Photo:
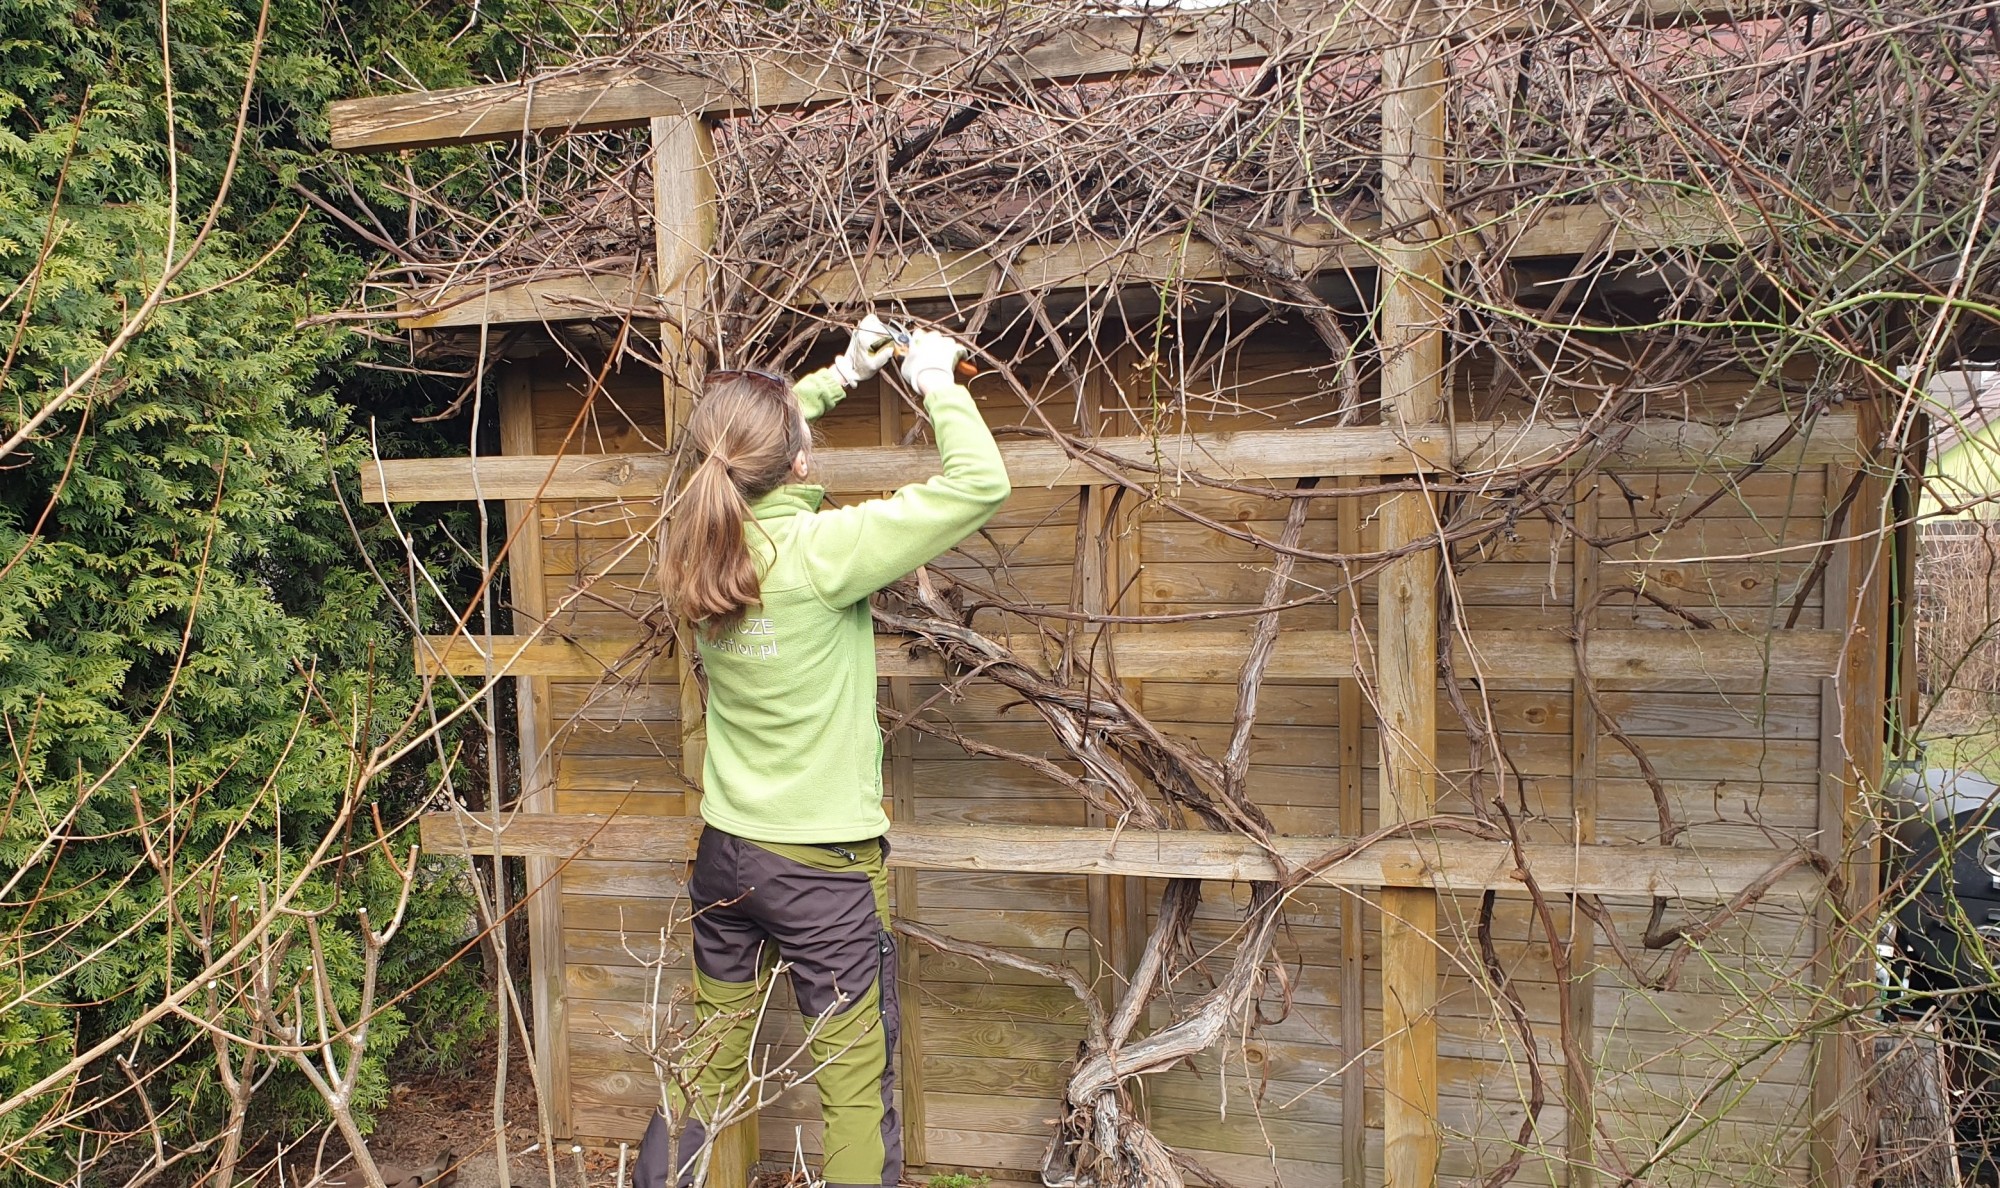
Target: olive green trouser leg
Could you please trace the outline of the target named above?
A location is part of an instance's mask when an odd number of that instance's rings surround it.
[[[729,1106],[748,1078],[750,1050],[767,997],[770,974],[777,961],[774,949],[767,945],[758,981],[743,983],[720,982],[694,971],[697,990],[696,1014],[697,1022],[696,1039],[687,1057],[699,1063],[695,1080],[696,1099],[688,1113],[706,1122],[714,1120],[716,1111]]]
[[[679,1161],[689,1164],[744,1088],[771,972],[782,958],[809,1031],[807,1054],[822,1101],[824,1124],[822,1176],[829,1188],[878,1188],[899,1183],[903,1164],[900,1123],[894,1103],[894,1058],[899,1032],[894,938],[888,927],[886,842],[876,839],[825,845],[753,843],[710,827],[702,833],[689,883],[698,1026],[685,1057],[694,1070],[693,1101],[672,1103],[682,1122]],[[657,1119],[641,1148],[639,1188],[667,1188],[689,1182],[690,1175],[666,1172],[668,1137],[665,1119]]]
[[[775,947],[767,944],[759,959],[758,979],[750,982],[722,982],[695,971],[697,1027],[683,1059],[695,1065],[693,1102],[686,1101],[676,1085],[669,1088],[676,1115],[684,1120],[676,1153],[684,1168],[665,1183],[689,1185],[699,1161],[695,1157],[714,1130],[720,1112],[731,1109],[748,1079],[750,1051],[767,998],[770,974],[777,961]],[[733,1117],[719,1120],[725,1125],[737,1119]],[[732,1184],[715,1188],[739,1188]]]
[[[886,1104],[890,1050],[879,985],[871,987],[854,1007],[821,1023],[811,1039],[810,1053],[819,1070],[815,1079],[821,1098],[825,1126],[822,1176],[828,1186],[879,1186],[890,1171],[885,1142]],[[900,1169],[900,1155],[897,1151],[895,1171]]]
[[[808,1048],[822,1105],[824,1128],[822,1177],[828,1185],[879,1185],[885,1174],[885,1080],[889,1067],[890,1041],[877,984],[845,1012],[804,1022],[811,1033]],[[766,959],[764,982],[721,983],[696,971],[698,1030],[687,1057],[699,1062],[692,1108],[675,1094],[677,1111],[685,1120],[678,1157],[689,1165],[715,1125],[717,1112],[733,1101],[747,1080],[750,1050],[774,959]]]

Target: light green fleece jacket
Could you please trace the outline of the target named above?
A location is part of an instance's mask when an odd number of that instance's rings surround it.
[[[710,825],[753,841],[779,843],[838,843],[879,837],[890,825],[881,805],[882,738],[876,715],[877,679],[869,596],[956,545],[992,517],[1011,489],[997,445],[965,387],[953,384],[930,393],[925,402],[941,457],[942,473],[883,498],[837,508],[821,508],[822,487],[785,485],[756,501],[744,530],[761,578],[761,605],[750,607],[738,629],[718,640],[698,639],[699,652],[708,678],[707,735],[702,816]],[[845,392],[829,368],[806,377],[794,387],[808,421],[823,415]]]

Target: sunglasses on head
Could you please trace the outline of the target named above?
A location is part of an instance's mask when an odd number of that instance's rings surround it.
[[[705,374],[702,387],[707,388],[716,384],[746,377],[758,379],[777,386],[788,393],[794,384],[790,378],[778,372],[757,368],[714,369]]]

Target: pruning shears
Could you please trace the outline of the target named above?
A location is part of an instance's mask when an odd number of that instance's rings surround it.
[[[876,329],[895,344],[895,354],[899,357],[906,355],[912,342],[911,329],[906,325],[886,323],[870,315],[863,323],[865,329]],[[970,379],[979,375],[979,370],[970,360],[960,359],[956,366],[956,372],[962,379]],[[868,326],[868,321],[873,321],[875,326]]]

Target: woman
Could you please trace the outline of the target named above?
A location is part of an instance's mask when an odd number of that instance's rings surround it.
[[[692,1049],[702,1059],[677,1151],[683,1183],[712,1116],[742,1085],[765,978],[776,960],[788,961],[797,1001],[807,1021],[825,1123],[823,1178],[831,1188],[898,1184],[903,1166],[900,1128],[891,1097],[898,1025],[894,946],[888,922],[884,810],[870,595],[948,550],[989,520],[1010,492],[995,440],[954,372],[966,349],[945,335],[917,330],[909,340],[901,375],[924,399],[942,460],[942,473],[882,499],[822,509],[823,489],[806,484],[812,455],[808,424],[890,360],[895,344],[872,316],[857,327],[842,357],[796,385],[763,371],[712,372],[687,427],[700,459],[679,498],[664,541],[663,574],[670,606],[695,627],[708,690],[702,833],[690,881],[697,1008],[704,1032]],[[656,1115],[640,1151],[637,1185],[658,1188],[670,1183],[667,1124]]]

